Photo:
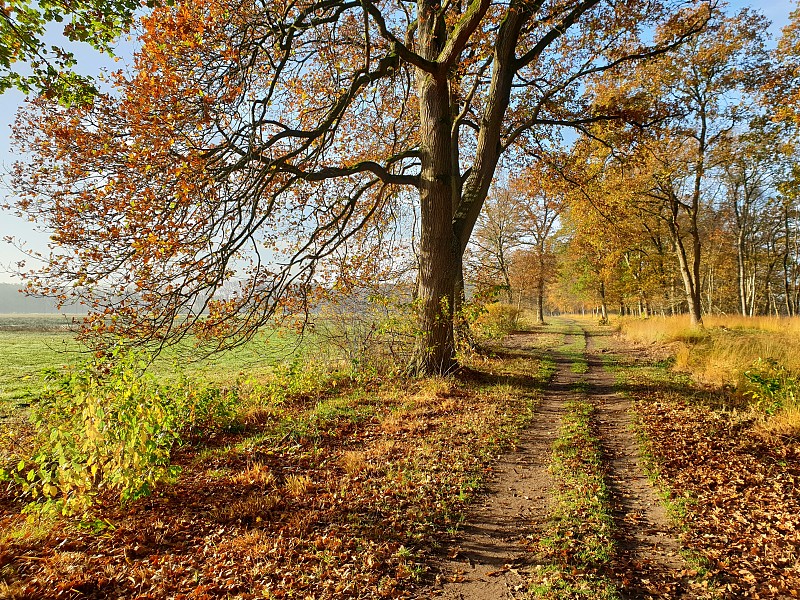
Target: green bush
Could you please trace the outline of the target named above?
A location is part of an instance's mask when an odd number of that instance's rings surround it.
[[[755,403],[757,407],[761,408],[769,415],[773,415],[785,407],[795,407],[800,389],[798,378],[783,366],[773,359],[763,359],[759,358],[748,371],[744,372],[744,376],[749,384],[749,388],[746,393]]]
[[[66,514],[87,509],[103,489],[114,489],[123,503],[148,495],[156,484],[177,475],[179,469],[170,463],[172,448],[182,443],[182,435],[195,427],[230,420],[237,395],[201,386],[195,388],[186,378],[173,385],[162,385],[146,371],[148,361],[140,353],[117,351],[66,374],[53,371],[49,374],[53,384],[43,396],[31,419],[38,433],[36,448],[30,458],[23,458],[11,469],[0,470],[0,479],[11,480],[19,485],[21,496],[57,509]]]
[[[478,333],[486,337],[493,338],[502,337],[517,328],[520,311],[516,306],[509,304],[498,302],[494,302],[484,306],[484,310],[477,316],[474,325]]]

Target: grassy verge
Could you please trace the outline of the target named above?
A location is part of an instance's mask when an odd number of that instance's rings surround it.
[[[375,379],[357,383],[347,379],[284,381],[284,393],[278,393],[281,382],[242,390],[235,426],[201,430],[172,456],[182,472],[174,483],[162,485],[153,495],[120,506],[111,494],[99,496],[97,506],[81,518],[50,522],[26,519],[7,486],[0,491],[0,595],[10,598],[48,598],[78,596],[126,598],[174,596],[260,598],[286,597],[345,598],[399,597],[413,589],[425,571],[427,558],[441,533],[459,527],[464,509],[482,486],[492,460],[515,439],[518,431],[532,416],[540,387],[553,368],[529,357],[510,360],[480,359],[466,380],[434,379],[425,382]]]
[[[647,344],[666,344],[673,357],[675,369],[691,373],[694,379],[701,383],[717,386],[727,386],[742,389],[746,386],[746,381],[742,374],[751,367],[757,359],[772,359],[793,373],[800,373],[800,318],[779,318],[706,315],[704,319],[705,329],[690,328],[687,316],[663,318],[656,317],[645,320],[635,319],[623,319],[620,325],[621,333],[631,340]]]
[[[581,597],[611,600],[619,597],[615,586],[606,574],[614,554],[614,545],[612,537],[613,523],[610,504],[610,492],[606,485],[599,440],[596,434],[593,404],[582,398],[576,398],[565,405],[566,410],[558,438],[554,444],[552,469],[555,480],[555,505],[552,512],[552,525],[537,547],[544,564],[536,570],[529,594],[536,598],[561,599]],[[582,394],[586,388],[579,384],[576,388],[577,393]]]

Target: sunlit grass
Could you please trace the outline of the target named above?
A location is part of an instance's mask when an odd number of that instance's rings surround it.
[[[689,374],[694,381],[712,387],[734,390],[739,401],[747,402],[759,424],[758,429],[764,437],[793,438],[800,436],[800,410],[794,393],[782,393],[780,389],[795,390],[800,376],[800,318],[721,316],[704,316],[704,329],[690,327],[687,316],[677,317],[621,320],[620,330],[625,337],[640,343],[665,345],[673,356],[673,369]],[[783,374],[780,379],[768,373],[761,374],[769,379],[760,384],[755,383],[748,373],[763,371],[765,365],[775,365]],[[773,404],[772,396],[780,400]]]
[[[690,328],[687,316],[666,317],[655,317],[647,320],[625,319],[621,322],[621,332],[626,338],[643,343],[674,343],[675,369],[689,372],[699,382],[717,386],[727,385],[741,388],[744,382],[742,374],[758,359],[773,359],[793,373],[800,373],[800,318],[749,317],[733,316],[728,317],[714,316],[704,316],[705,329]]]
[[[66,370],[81,364],[90,358],[86,348],[75,341],[73,334],[64,329],[64,318],[57,315],[34,315],[21,317],[17,315],[0,315],[0,355],[4,358],[0,372],[0,411],[4,410],[4,405],[28,404],[37,397],[46,385],[43,373],[47,369]],[[161,380],[184,376],[205,380],[212,384],[226,386],[242,380],[258,381],[271,372],[273,365],[287,360],[300,347],[300,341],[296,334],[270,331],[259,335],[241,347],[210,356],[204,356],[194,351],[190,340],[176,347],[165,350],[154,362],[151,369]]]
[[[28,402],[37,395],[44,385],[43,371],[47,368],[70,366],[78,363],[81,359],[80,347],[68,333],[53,331],[46,332],[24,331],[0,331],[0,354],[3,358],[3,364],[0,370],[0,407],[5,402],[12,401],[16,403]]]

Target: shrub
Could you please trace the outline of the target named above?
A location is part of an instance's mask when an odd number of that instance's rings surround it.
[[[768,415],[772,415],[785,408],[796,408],[800,383],[796,377],[776,361],[771,359],[757,359],[750,370],[745,372],[744,376],[751,386],[746,393],[755,403],[757,407],[764,410]]]
[[[415,307],[410,297],[397,290],[379,291],[364,289],[348,296],[340,295],[321,307],[317,316],[318,323],[315,332],[317,361],[334,365],[356,380],[377,375],[393,375],[403,370],[411,358],[417,333],[413,316]]]
[[[54,384],[43,396],[31,419],[37,432],[36,449],[29,458],[23,458],[11,469],[0,469],[0,479],[12,480],[20,486],[21,496],[67,514],[88,508],[103,489],[114,489],[123,503],[148,495],[156,484],[177,474],[179,469],[170,463],[171,449],[182,442],[182,434],[197,426],[232,418],[235,393],[193,386],[185,379],[173,385],[161,385],[145,370],[149,361],[140,353],[117,350],[107,357],[102,357],[66,374],[52,371],[49,375]]]
[[[495,302],[485,306],[485,310],[479,315],[475,321],[475,328],[482,336],[493,338],[502,337],[517,328],[520,311],[516,306],[510,304]]]

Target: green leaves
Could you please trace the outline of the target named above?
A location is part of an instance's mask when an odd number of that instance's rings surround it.
[[[213,421],[217,423],[227,421],[232,413],[231,399],[236,395],[191,384],[185,379],[175,386],[163,386],[144,370],[147,361],[135,352],[118,352],[64,376],[45,396],[32,419],[39,432],[38,448],[29,460],[20,460],[15,472],[8,475],[19,487],[23,497],[48,503],[66,514],[83,510],[95,503],[97,496],[105,489],[115,490],[123,503],[148,495],[159,482],[175,477],[179,470],[170,464],[171,450],[182,443],[182,435],[194,427]]]
[[[746,393],[755,403],[758,407],[763,409],[768,415],[773,415],[785,406],[796,406],[800,385],[798,379],[783,366],[773,359],[764,359],[758,358],[751,368],[742,374],[752,387]]]
[[[76,62],[73,52],[59,46],[48,47],[42,40],[50,24],[65,23],[61,31],[66,42],[86,42],[101,52],[113,54],[113,43],[132,23],[135,11],[143,4],[135,0],[80,0],[73,2],[62,0],[40,0],[34,3],[29,0],[7,0],[0,8],[0,93],[14,86],[27,94],[36,93],[57,99],[64,104],[87,103],[97,92],[91,79],[72,72]],[[155,0],[149,0],[144,4],[151,8],[162,3]],[[19,63],[25,63],[28,68],[20,68]]]

